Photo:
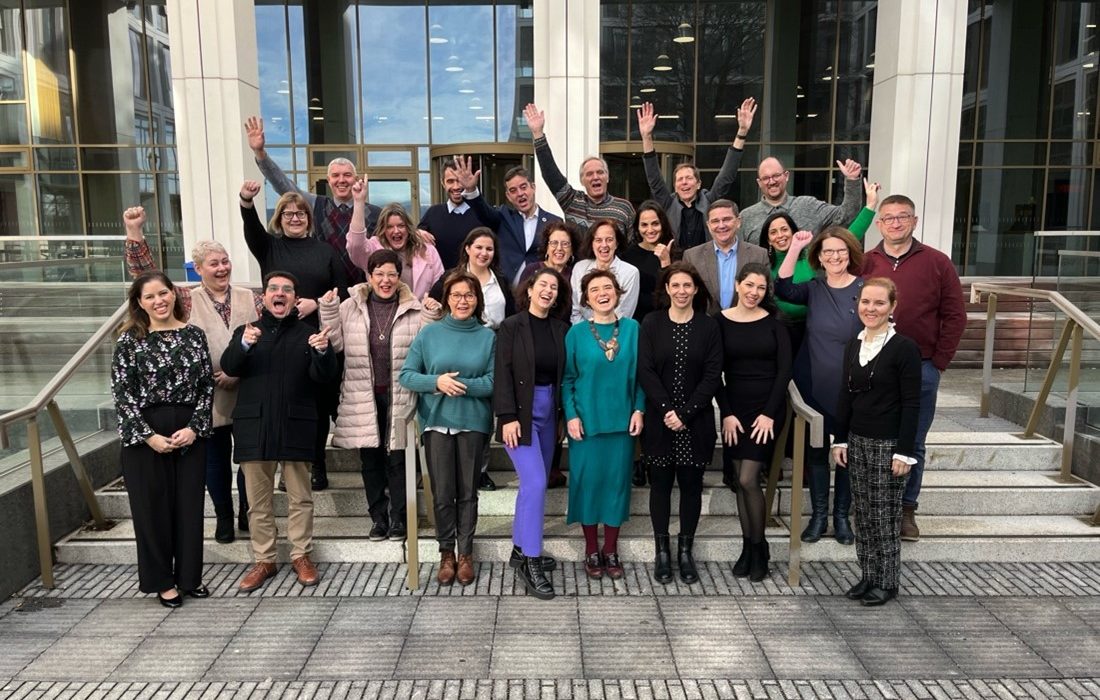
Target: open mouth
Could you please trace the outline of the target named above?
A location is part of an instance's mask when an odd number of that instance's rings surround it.
[[[279,298],[272,301],[272,309],[276,312],[284,312],[287,310],[288,306],[286,299]]]

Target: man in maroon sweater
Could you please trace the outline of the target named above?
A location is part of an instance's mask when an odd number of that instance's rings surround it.
[[[865,256],[863,277],[889,277],[898,287],[898,302],[894,317],[897,332],[914,340],[920,348],[922,360],[922,378],[919,419],[915,447],[916,464],[912,467],[903,497],[903,518],[901,528],[901,540],[917,541],[920,535],[915,519],[925,462],[925,441],[934,417],[940,376],[956,353],[966,322],[966,315],[960,281],[954,266],[948,256],[914,239],[913,235],[918,223],[914,202],[904,195],[892,195],[882,200],[876,222],[884,240]]]

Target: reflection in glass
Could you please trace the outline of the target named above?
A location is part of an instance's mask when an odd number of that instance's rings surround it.
[[[11,103],[9,104],[0,104],[0,145],[20,145],[28,143],[26,108],[24,103]]]
[[[274,144],[290,143],[294,140],[291,134],[291,87],[290,58],[287,46],[286,27],[286,9],[282,2],[274,3],[270,0],[256,0],[255,17],[257,36],[257,53],[260,100],[260,113],[264,120],[265,135],[268,142]]]
[[[427,29],[424,6],[404,6],[387,3],[367,3],[359,6],[360,53],[362,77],[363,142],[385,144],[428,143],[427,67],[426,62]]]
[[[0,174],[0,236],[33,236],[37,231],[31,182],[31,176],[24,174]]]
[[[34,142],[42,144],[73,143],[73,94],[68,58],[68,31],[64,0],[29,0],[25,3],[26,11],[27,60],[28,98],[31,108],[31,129]]]
[[[694,3],[681,1],[668,2],[634,3],[631,19],[630,70],[630,88],[632,99],[635,94],[639,100],[652,102],[658,115],[654,136],[655,140],[688,141],[694,139],[695,42],[674,42],[678,35],[678,27],[687,20],[694,21]],[[637,123],[631,118],[629,131],[637,138]]]
[[[23,53],[21,26],[20,0],[0,0],[0,100],[24,100]]]
[[[629,6],[628,2],[602,2],[601,7],[600,55],[600,141],[617,141],[626,140],[630,117],[628,108],[629,88],[628,82]]]
[[[494,32],[493,5],[468,4],[458,5],[428,4],[429,23],[442,26],[448,44],[430,44],[431,112],[431,142],[435,144],[494,141],[496,137],[496,104],[493,36]],[[474,93],[459,93],[464,85],[472,86]]]
[[[39,234],[44,235],[62,235],[66,236],[81,235],[92,231],[86,231],[81,220],[81,200],[78,175],[72,174],[39,174],[37,178],[40,219]],[[123,208],[117,208],[114,219],[118,220],[118,214]]]
[[[766,10],[764,0],[732,3],[724,0],[705,0],[698,5],[697,40],[699,55],[698,97],[696,107],[698,115],[696,139],[702,142],[731,143],[737,134],[736,110],[745,98],[752,96],[759,102],[763,100]],[[764,114],[758,112],[752,141],[774,140],[774,136],[764,129]],[[778,90],[771,90],[771,100],[782,99]],[[787,99],[793,107],[793,95],[788,95]],[[783,64],[793,64],[787,59]]]
[[[496,112],[497,142],[530,141],[530,135],[522,116],[525,105],[534,101],[533,82],[533,13],[530,0],[498,4],[496,8],[496,43],[497,105]],[[472,81],[467,83],[468,77],[463,77],[460,82],[459,94],[472,94],[464,91],[474,89]]]
[[[874,72],[875,34],[877,15],[877,2],[844,2],[841,7],[836,95],[836,112],[835,139],[840,140],[870,140],[871,99]]]

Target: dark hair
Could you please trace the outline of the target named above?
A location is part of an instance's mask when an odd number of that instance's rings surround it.
[[[736,283],[740,284],[750,275],[755,274],[763,277],[766,284],[766,290],[764,298],[760,302],[759,306],[772,315],[776,314],[777,308],[774,297],[774,283],[771,276],[771,270],[764,263],[750,262],[743,265],[736,275]],[[737,293],[735,288],[733,298],[733,305],[736,306],[737,302]]]
[[[635,214],[632,225],[633,231],[635,234],[637,243],[642,241],[639,227],[641,214],[647,211],[652,211],[656,213],[661,229],[661,234],[658,240],[658,244],[670,244],[674,243],[671,224],[669,219],[663,208],[655,201],[650,199],[642,202],[638,207]]]
[[[531,185],[534,182],[530,172],[522,166],[517,165],[510,168],[504,173],[503,182],[505,184],[512,179],[518,176],[523,176]]]
[[[606,218],[602,218],[592,222],[585,234],[579,256],[579,259],[587,259],[594,258],[592,247],[592,242],[596,233],[601,227],[610,226],[615,233],[616,241],[616,256],[625,250],[627,245],[627,238],[620,223],[614,220]]]
[[[915,204],[912,199],[905,195],[899,194],[893,194],[888,196],[879,202],[879,208],[880,208],[886,205],[895,204],[905,205],[915,212],[916,208]]]
[[[812,241],[808,249],[807,256],[810,267],[815,270],[821,270],[820,254],[823,243],[826,239],[835,238],[843,241],[848,249],[848,264],[847,271],[851,274],[859,276],[862,272],[864,256],[860,243],[850,231],[840,225],[832,225],[827,228]]]
[[[439,173],[440,171],[441,179],[445,177],[445,172],[449,169],[457,172],[459,168],[456,161],[453,157],[448,157],[441,163]]]
[[[469,254],[467,249],[473,242],[482,237],[487,237],[492,240],[494,248],[494,253],[489,268],[499,277],[500,246],[498,237],[490,228],[483,226],[478,226],[471,230],[464,239],[460,247],[457,268],[464,271],[467,269],[469,262]]]
[[[133,281],[127,293],[128,309],[128,317],[120,326],[118,331],[119,335],[129,332],[138,339],[143,339],[148,335],[150,323],[149,315],[140,305],[140,300],[145,286],[151,282],[160,282],[174,295],[173,316],[176,320],[185,321],[186,319],[181,299],[171,280],[162,271],[150,271],[142,274]]]
[[[617,296],[617,301],[621,301],[624,291],[614,273],[609,270],[603,270],[592,268],[582,278],[580,284],[580,302],[582,307],[591,308],[588,302],[587,293],[589,284],[594,280],[602,277],[610,279],[613,283]]]
[[[291,273],[277,270],[273,270],[264,275],[262,279],[262,287],[265,292],[269,281],[275,277],[282,277],[290,280],[294,287],[296,293],[299,285],[299,281],[297,277]]]
[[[739,210],[737,204],[728,199],[718,199],[710,203],[706,211],[706,218],[709,219],[710,213],[716,209],[723,208],[727,208],[732,209],[734,216],[739,216]]]
[[[549,312],[550,317],[560,316],[564,307],[572,305],[568,282],[563,275],[553,268],[544,266],[540,268],[519,283],[515,292],[516,308],[521,309],[529,308],[530,300],[528,293],[540,276],[551,275],[557,283],[558,294]]]
[[[571,247],[571,260],[576,256],[581,245],[580,238],[576,225],[566,220],[562,220],[549,223],[543,230],[540,235],[540,256],[543,261],[547,259],[549,251],[549,244],[551,235],[558,231],[564,232],[569,236]]]
[[[449,298],[452,287],[459,283],[466,283],[476,296],[476,303],[473,316],[479,323],[484,323],[484,315],[485,303],[483,293],[479,280],[474,275],[460,268],[452,271],[443,281],[442,299],[448,314],[450,313]]]
[[[394,264],[398,275],[400,276],[403,270],[403,264],[400,255],[391,249],[382,248],[371,254],[368,260],[366,271],[369,276],[376,269],[381,266],[387,264]]]
[[[304,213],[307,225],[306,238],[313,232],[314,226],[313,209],[304,195],[297,191],[285,192],[277,201],[272,216],[267,227],[271,232],[279,236],[285,236],[282,224],[282,214],[288,205],[293,204],[297,206],[299,211]]]
[[[711,302],[711,296],[702,278],[694,266],[688,262],[680,261],[672,263],[662,271],[657,289],[655,293],[658,308],[670,308],[671,300],[666,287],[674,274],[686,274],[690,276],[696,288],[696,293],[692,301],[692,308],[699,313],[706,313],[708,307]]]
[[[769,234],[770,226],[777,220],[784,219],[791,230],[792,235],[799,230],[792,217],[786,211],[777,211],[768,216],[764,221],[761,227],[759,240],[766,250],[768,256],[769,264],[774,268],[776,261],[776,252],[769,239]]]

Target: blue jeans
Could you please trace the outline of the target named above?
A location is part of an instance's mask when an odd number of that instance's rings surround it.
[[[935,415],[937,396],[941,373],[929,360],[922,360],[921,371],[921,382],[920,405],[914,448],[916,462],[911,469],[902,500],[903,506],[917,507],[925,464],[926,452],[926,439]]]

